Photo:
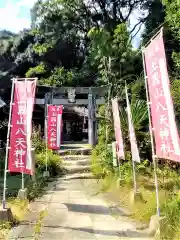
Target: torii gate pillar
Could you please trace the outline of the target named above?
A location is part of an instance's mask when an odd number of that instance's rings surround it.
[[[96,98],[92,91],[91,90],[88,94],[88,143],[92,146],[96,145],[97,141],[97,132],[96,115]]]

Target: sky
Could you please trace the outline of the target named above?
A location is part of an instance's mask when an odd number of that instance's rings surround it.
[[[31,23],[30,10],[36,1],[37,0],[0,0],[0,30],[6,29],[15,33],[17,33],[25,28],[29,28]],[[137,37],[133,40],[133,46],[136,47],[139,45],[140,32]],[[135,15],[131,17],[132,21],[132,25],[136,23],[136,17]]]
[[[24,28],[29,28],[30,26],[30,10],[35,2],[37,1],[35,0],[0,0],[0,30],[4,29],[9,30],[16,33],[23,29]]]

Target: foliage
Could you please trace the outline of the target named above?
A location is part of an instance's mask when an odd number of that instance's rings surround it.
[[[27,71],[25,75],[27,78],[36,77],[45,73],[46,73],[46,67],[43,62],[42,64],[41,62],[41,64],[35,67],[31,68],[30,67],[28,71]]]
[[[163,0],[163,4],[165,4],[166,8],[166,20],[167,20],[169,25],[173,31],[174,33],[174,37],[180,39],[180,22],[179,24],[180,15],[179,10],[180,6],[180,2],[177,0],[173,1],[167,0]]]
[[[130,108],[131,106],[132,121],[136,130],[141,130],[144,125],[143,123],[148,120],[148,112],[147,105],[146,101],[142,100],[137,100],[133,102],[132,101]],[[127,118],[126,108],[120,108],[120,115],[123,129],[126,130],[128,129],[128,125]]]
[[[180,81],[178,79],[174,79],[172,82],[171,87],[171,93],[173,98],[175,109],[177,119],[179,120],[178,115],[179,117],[180,109],[180,102],[179,98],[180,90]],[[179,123],[179,121],[176,122]]]
[[[109,109],[104,106],[100,106],[98,110],[98,115],[99,119],[98,126],[98,135],[99,143],[105,143],[103,142],[111,143],[114,139],[113,132],[114,132],[113,128],[113,124],[112,117],[109,113],[110,111],[110,106],[109,104]],[[106,135],[107,132],[107,136]],[[107,139],[105,138],[107,137]]]
[[[135,72],[137,73],[142,69],[140,68],[138,69],[139,65],[136,64],[139,58],[136,55],[136,51],[132,50],[131,40],[130,35],[127,29],[127,24],[118,24],[112,33],[103,28],[99,29],[94,27],[90,30],[88,34],[91,40],[90,51],[90,63],[97,66],[99,73],[101,77],[101,82],[107,84],[111,83],[112,89],[112,93],[110,94],[117,96],[117,95],[121,97],[121,90],[123,85],[123,88],[125,84],[124,80],[133,81],[133,76]]]
[[[47,216],[47,209],[45,210],[40,212],[39,217],[35,224],[34,229],[34,239],[37,240],[39,239],[41,234],[43,223],[44,218]]]
[[[60,159],[60,156],[55,153],[51,152],[53,151],[48,150],[47,157],[48,171],[49,171],[51,176],[56,176],[61,173],[62,173],[62,163]],[[46,153],[44,152],[42,152],[36,155],[36,165],[39,172],[42,173],[46,170]]]
[[[36,174],[36,180],[34,181],[29,181],[28,185],[27,183],[28,196],[28,200],[30,201],[34,201],[35,199],[36,198],[42,196],[44,192],[44,188],[47,184],[43,177],[42,178],[42,174],[41,172]]]
[[[119,68],[120,59],[124,59],[130,61],[132,57],[125,52],[124,45],[129,50],[127,46],[127,38],[131,33],[135,35],[139,24],[143,23],[143,8],[148,0],[136,1],[128,1],[120,0],[111,2],[102,0],[92,0],[88,1],[80,0],[56,0],[42,1],[38,0],[35,4],[31,11],[32,20],[31,29],[26,29],[17,34],[5,31],[1,31],[0,40],[0,65],[2,73],[1,76],[2,81],[6,81],[2,77],[6,73],[6,80],[13,76],[17,76],[21,77],[28,76],[38,77],[41,83],[51,84],[59,86],[64,85],[74,85],[89,86],[97,83],[97,78],[104,75],[103,68],[99,72],[98,67],[102,62],[102,58],[100,64],[96,62],[92,65],[93,61],[98,56],[92,56],[92,48],[97,39],[92,39],[88,33],[99,29],[108,34],[109,38],[108,45],[113,45],[113,49],[116,59],[115,67],[118,71],[112,70],[117,74],[116,78],[119,82],[118,76]],[[135,9],[139,9],[140,18],[136,26],[132,31],[128,30],[130,17]],[[132,69],[139,67],[139,65],[129,63],[127,68],[123,66],[120,71]],[[3,86],[11,85],[9,79]],[[102,56],[111,56],[110,53]],[[128,45],[131,49],[130,39]],[[59,73],[63,68],[63,74]],[[68,76],[68,81],[64,80]],[[106,45],[103,42],[103,47]],[[58,79],[59,75],[61,80]]]
[[[35,149],[35,151],[37,154],[40,153],[44,153],[46,149],[46,146],[45,141],[42,140],[41,136],[41,132],[35,127],[33,127],[32,134],[32,145]]]
[[[46,169],[46,155],[47,157],[47,161],[48,171],[49,171],[51,176],[55,176],[61,173],[62,173],[62,162],[59,155],[56,153],[48,149],[46,153],[46,145],[44,141],[42,139],[39,131],[35,128],[33,128],[32,138],[33,144],[34,149],[35,147],[35,153],[36,153],[35,157],[36,161],[36,168],[39,174],[42,176],[43,173]]]
[[[105,145],[101,144],[100,144],[93,150],[92,157],[92,164],[91,168],[93,173],[97,178],[101,178],[104,177],[109,174],[113,171],[112,160],[112,154],[109,149]]]
[[[61,68],[55,68],[53,72],[52,71],[52,75],[49,78],[41,79],[40,83],[43,84],[52,86],[56,86],[58,87],[64,85],[72,85],[73,79],[73,73],[70,71],[64,69],[64,67],[59,67]]]
[[[92,161],[92,171],[95,176],[101,179],[99,181],[102,192],[107,191],[110,198],[112,197],[117,203],[118,201],[121,208],[123,205],[129,208],[132,212],[134,218],[147,223],[150,219],[150,217],[156,213],[156,200],[154,182],[153,166],[149,162],[148,160],[143,161],[139,164],[136,164],[136,176],[137,184],[138,188],[142,195],[142,199],[138,201],[132,206],[129,200],[129,193],[132,191],[133,183],[132,164],[131,159],[121,162],[120,167],[116,169],[112,167],[112,157],[111,153],[107,149],[106,145],[100,144],[93,150]],[[180,224],[179,217],[180,202],[179,187],[179,173],[166,164],[158,168],[159,194],[161,214],[165,215],[168,219],[164,222],[162,234],[162,239],[179,239],[179,228]],[[120,176],[121,176],[120,186],[117,187],[117,183]]]
[[[179,66],[180,60],[179,48],[180,44],[180,26],[179,22],[180,18],[179,10],[180,6],[180,2],[178,0],[172,1],[166,0],[164,0],[162,1],[166,9],[165,14],[166,12],[165,19],[171,32],[172,37],[170,38],[172,39],[168,39],[171,43],[170,48],[171,46],[171,56],[174,62],[175,67],[174,68],[174,75],[178,78],[179,78],[180,68]],[[171,64],[172,66],[172,61]],[[172,44],[173,43],[175,44]]]
[[[145,10],[148,11],[148,12],[145,23],[145,30],[143,33],[143,41],[144,43],[148,42],[151,37],[155,34],[155,30],[162,24],[164,23],[165,19],[165,8],[163,5],[161,0],[149,0],[151,1],[147,1],[147,3],[145,6]]]
[[[41,43],[36,43],[33,45],[33,49],[36,54],[40,56],[44,55],[46,53],[51,49],[52,49],[52,45],[47,43],[39,44]]]

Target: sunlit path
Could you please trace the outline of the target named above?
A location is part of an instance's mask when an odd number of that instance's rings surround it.
[[[47,192],[42,198],[36,200],[30,207],[30,212],[27,217],[27,220],[18,227],[13,230],[7,239],[34,239],[35,230],[37,227],[37,221],[41,213],[44,211],[44,215],[39,225],[41,234],[39,239],[46,240],[52,239],[73,240],[77,239],[78,240],[84,239],[85,240],[97,239],[106,240],[132,239],[151,240],[147,236],[137,231],[134,223],[125,216],[125,213],[120,214],[118,218],[113,216],[111,209],[106,202],[101,196],[92,194],[95,190],[90,181],[94,182],[91,173],[85,172],[82,171],[82,165],[86,171],[88,165],[89,167],[90,160],[88,156],[76,155],[72,156],[63,156],[70,172],[71,172],[71,168],[78,170],[79,166],[79,172],[77,171],[70,173],[56,181]]]

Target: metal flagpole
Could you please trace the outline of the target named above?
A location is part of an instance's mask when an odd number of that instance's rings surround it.
[[[117,144],[115,140],[113,143],[112,141],[112,149],[113,161],[113,165],[114,167],[118,167],[119,178],[121,179],[121,173],[120,164],[120,160],[121,159],[117,158],[117,146],[116,148]]]
[[[153,132],[151,120],[151,116],[150,109],[151,102],[149,100],[148,87],[147,82],[147,78],[145,64],[144,53],[144,49],[142,49],[142,53],[143,65],[144,73],[145,83],[146,91],[147,103],[148,109],[149,125],[149,129],[151,141],[152,155],[153,162],[154,168],[155,187],[156,189],[156,199],[157,211],[157,215],[160,216],[160,209],[159,198],[158,181],[157,173],[156,158],[154,147]]]
[[[119,178],[122,179],[122,175],[121,166],[121,160],[122,159],[118,158],[118,166],[119,174]]]
[[[45,125],[46,131],[45,129],[46,133],[46,134],[45,138],[47,139],[45,139],[46,143],[46,173],[48,170],[48,131],[47,126],[48,112],[48,104],[46,104],[45,109]]]
[[[7,171],[8,165],[8,160],[9,146],[10,130],[12,126],[10,125],[11,123],[12,109],[14,93],[14,81],[15,81],[17,80],[13,78],[12,81],[11,97],[10,102],[9,114],[8,127],[7,137],[6,148],[5,162],[4,173],[4,180],[3,195],[3,199],[2,201],[3,209],[7,208],[6,207],[6,194],[7,186],[6,188],[7,180],[7,175],[8,169]]]
[[[132,160],[133,170],[133,176],[134,184],[134,188],[135,192],[137,192],[137,188],[136,177],[136,168],[135,161]]]
[[[22,178],[22,184],[21,189],[24,190],[24,177],[23,168],[21,168],[22,174],[21,172]],[[26,117],[26,142],[27,140],[28,135],[27,126],[27,115]],[[27,96],[27,80],[25,77],[25,82],[26,94],[26,98]],[[26,115],[27,113],[27,106],[28,108],[27,103],[27,97],[26,100]],[[28,149],[26,149],[26,155],[27,153],[26,160],[28,157]],[[22,155],[21,157],[21,162],[22,160]]]
[[[108,115],[109,110],[110,102],[111,88],[111,86],[108,90],[108,105],[106,111],[106,121],[108,121],[108,117],[109,113]],[[108,72],[110,76],[111,73],[111,57],[109,57]],[[106,145],[108,142],[108,125],[106,122]],[[109,80],[107,75],[108,83],[109,86]]]
[[[110,101],[111,89],[111,84],[108,90],[108,103],[106,111],[106,121],[108,121],[109,109],[110,105]],[[106,125],[106,143],[108,143],[108,122]]]

